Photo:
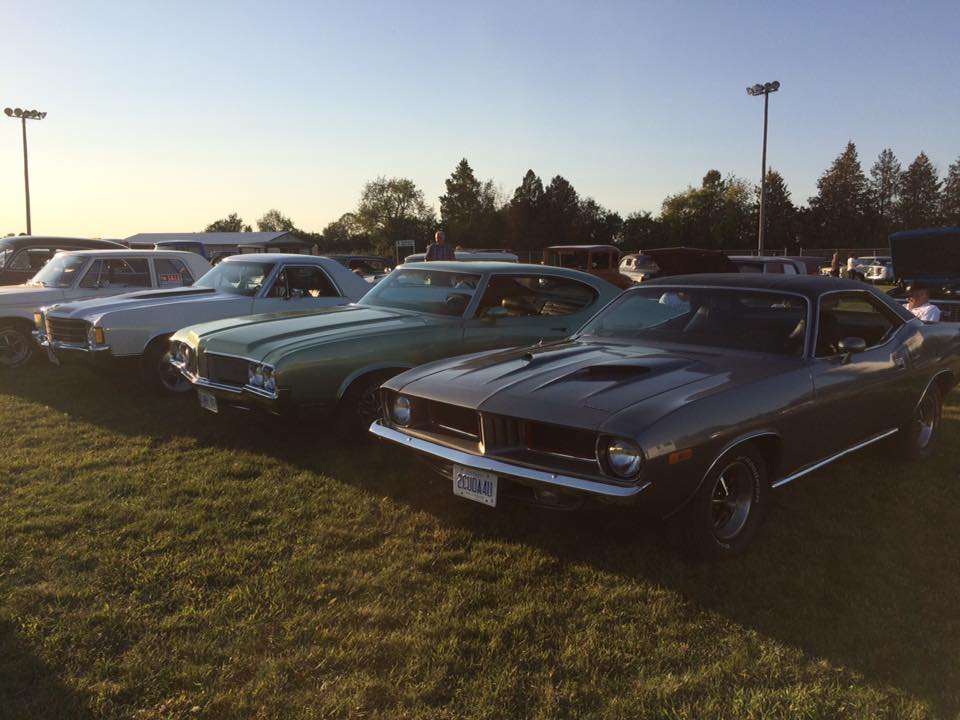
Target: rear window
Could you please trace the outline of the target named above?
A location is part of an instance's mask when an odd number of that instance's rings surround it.
[[[154,261],[155,263],[155,268],[157,276],[157,286],[160,288],[171,288],[188,286],[193,284],[194,279],[184,262],[178,259],[158,259]]]

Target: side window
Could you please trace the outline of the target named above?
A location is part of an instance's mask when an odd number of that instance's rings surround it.
[[[148,260],[141,258],[127,259],[119,258],[98,259],[91,265],[80,284],[81,288],[138,288],[151,287]]]
[[[821,300],[818,321],[818,332],[815,347],[815,355],[820,358],[839,353],[839,342],[848,337],[858,337],[864,340],[868,348],[882,344],[899,328],[903,321],[877,300],[864,293],[835,293],[824,296]]]
[[[13,270],[28,271],[32,269],[30,251],[25,249],[20,251],[14,255],[8,266],[8,269]],[[35,269],[40,269],[39,267]]]
[[[509,276],[499,275],[491,278],[478,306],[476,317],[481,317],[490,313],[492,308],[501,308],[500,313],[510,317],[551,316],[560,316],[573,314],[596,301],[597,293],[593,288],[578,281],[565,278],[546,276]]]
[[[797,274],[797,270],[793,265],[789,264],[785,264],[781,267],[783,267],[783,274]]]
[[[180,259],[156,259],[154,263],[157,279],[157,287],[164,288],[182,287],[192,285],[194,281],[194,279],[185,264]]]
[[[281,271],[269,293],[269,297],[316,298],[327,297],[337,297],[341,295],[320,267],[312,266],[287,266]]]

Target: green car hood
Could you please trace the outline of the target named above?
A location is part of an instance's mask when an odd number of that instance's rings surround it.
[[[272,357],[302,348],[399,332],[403,330],[422,328],[431,322],[430,317],[408,312],[382,308],[353,305],[325,310],[266,314],[221,320],[194,326],[180,331],[177,336],[186,336],[203,351],[238,356],[261,362],[271,362]]]

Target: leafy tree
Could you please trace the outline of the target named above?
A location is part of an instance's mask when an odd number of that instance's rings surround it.
[[[621,243],[624,249],[631,250],[639,250],[659,247],[665,244],[664,230],[661,222],[648,211],[639,211],[629,214],[623,223]]]
[[[797,210],[791,199],[791,194],[782,175],[774,170],[768,170],[766,181],[767,188],[765,214],[765,245],[771,248],[795,248],[797,241]]]
[[[880,152],[877,160],[871,168],[868,186],[871,202],[877,225],[878,233],[883,237],[888,236],[894,227],[895,219],[894,210],[895,210],[901,181],[902,171],[900,163],[891,149],[887,148]]]
[[[866,179],[861,167],[855,144],[851,141],[817,182],[818,194],[808,200],[811,211],[809,230],[812,237],[805,237],[805,242],[814,247],[857,247],[869,245],[872,238],[866,222],[868,203]]]
[[[356,251],[369,249],[371,244],[369,235],[367,234],[355,213],[345,213],[337,220],[328,224],[323,230],[321,247],[326,251]]]
[[[941,207],[943,220],[946,225],[951,226],[960,226],[960,157],[949,167],[947,177],[943,186]]]
[[[754,188],[748,181],[732,176],[724,179],[718,170],[711,170],[703,178],[701,188],[688,187],[685,191],[669,196],[663,201],[660,218],[664,232],[666,244],[721,248],[742,248],[752,244],[755,237]]]
[[[941,182],[938,178],[936,169],[925,153],[921,152],[902,175],[897,211],[900,224],[905,228],[929,227],[938,224],[940,217],[940,194]]]
[[[217,220],[210,224],[205,228],[204,232],[252,232],[251,225],[245,225],[237,213],[231,213],[225,218]]]
[[[618,213],[605,209],[592,198],[587,198],[580,201],[576,221],[573,228],[573,239],[578,244],[619,244],[622,240],[623,219]]]
[[[260,232],[290,232],[296,230],[295,226],[292,220],[284,215],[277,209],[271,209],[264,214],[261,218],[257,220],[257,226]]]
[[[391,178],[379,177],[365,185],[356,215],[359,222],[379,252],[392,255],[394,243],[401,239],[413,239],[428,242],[436,225],[435,209],[426,204],[422,191],[418,189],[413,181],[405,178]]]

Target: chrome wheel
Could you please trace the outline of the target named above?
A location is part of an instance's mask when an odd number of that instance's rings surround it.
[[[713,525],[713,533],[717,540],[728,541],[736,537],[745,527],[753,505],[756,476],[754,470],[743,460],[737,459],[726,466],[717,476],[711,496],[711,517]]]
[[[940,422],[941,406],[939,393],[927,391],[914,413],[913,426],[915,442],[918,449],[923,450],[928,447]]]
[[[22,365],[31,357],[32,353],[31,341],[20,331],[13,327],[0,327],[0,366],[12,368]]]

